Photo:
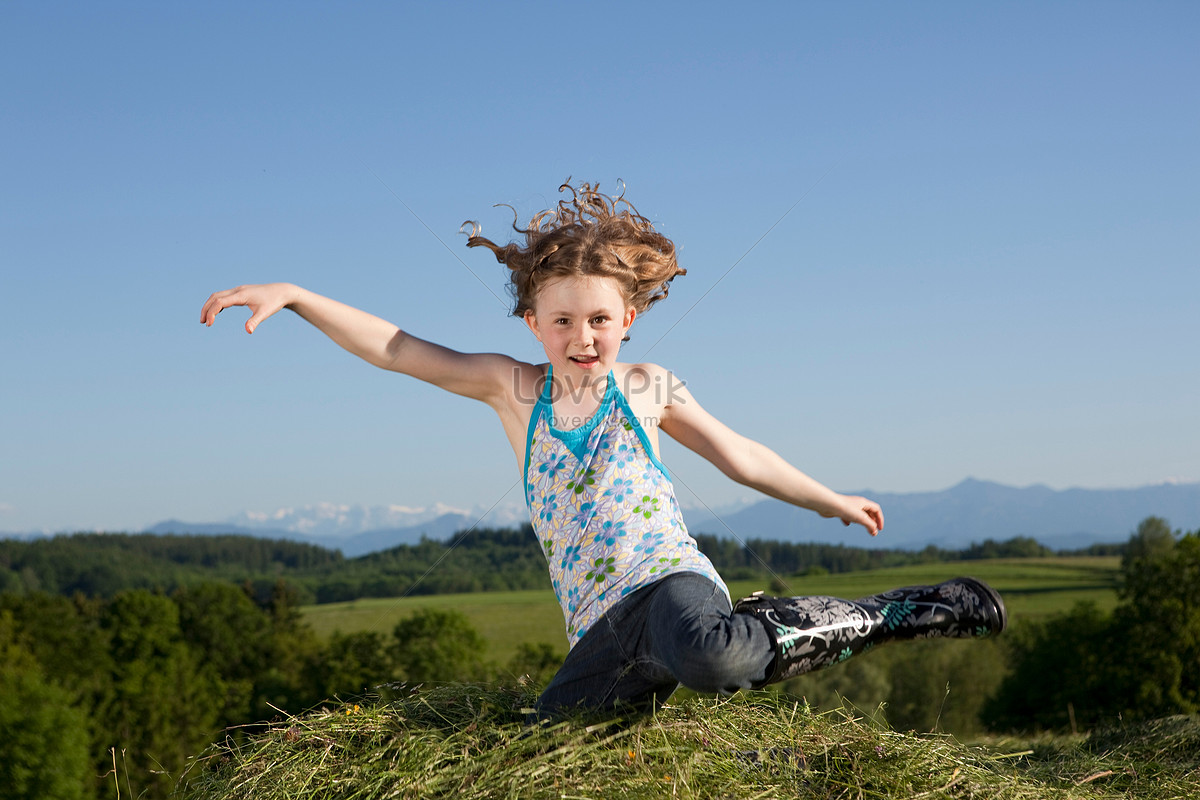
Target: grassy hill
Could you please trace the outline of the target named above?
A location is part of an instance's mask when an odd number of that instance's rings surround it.
[[[1200,718],[1177,717],[1084,737],[1047,738],[1034,741],[996,740],[967,745],[947,735],[899,733],[843,710],[818,714],[801,704],[767,693],[744,693],[729,699],[688,699],[641,719],[578,718],[541,728],[526,728],[523,709],[534,697],[528,690],[450,686],[398,690],[402,697],[385,703],[329,708],[281,721],[243,746],[216,746],[190,764],[177,790],[183,799],[305,800],[309,798],[556,798],[985,798],[1192,798],[1200,795]]]

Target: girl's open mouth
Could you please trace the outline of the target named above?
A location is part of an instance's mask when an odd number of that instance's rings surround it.
[[[581,366],[590,366],[598,362],[599,360],[598,356],[573,356],[569,359]]]

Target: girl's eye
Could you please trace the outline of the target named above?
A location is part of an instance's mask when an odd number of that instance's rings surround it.
[[[607,321],[607,317],[600,316],[596,317],[592,320],[593,324],[598,324],[596,325],[602,324]]]

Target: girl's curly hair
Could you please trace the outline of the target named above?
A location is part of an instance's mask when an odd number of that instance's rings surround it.
[[[512,243],[500,246],[481,236],[479,223],[468,221],[462,227],[471,226],[467,247],[485,246],[511,270],[509,288],[514,298],[513,316],[522,317],[532,308],[540,289],[551,280],[562,277],[599,276],[613,278],[618,282],[627,304],[640,314],[667,295],[672,279],[687,272],[677,264],[674,243],[663,235],[624,198],[624,190],[616,199],[601,193],[595,185],[583,183],[576,189],[567,181],[558,190],[571,192],[571,198],[562,200],[555,207],[535,214],[525,228],[518,227],[515,209],[513,229],[526,238],[523,244]]]

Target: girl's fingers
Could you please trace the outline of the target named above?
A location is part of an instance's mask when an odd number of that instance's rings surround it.
[[[239,287],[238,289],[225,290],[213,293],[204,304],[201,315],[201,323],[211,327],[214,323],[217,315],[226,308],[237,305],[248,305],[249,301]]]
[[[252,304],[248,302],[245,304],[250,308],[253,313],[245,326],[247,333],[253,333],[260,323],[272,316],[281,310],[284,306],[275,304],[267,305]]]
[[[222,301],[220,295],[226,294],[223,292],[211,294],[202,307],[201,319],[202,323],[211,326],[216,316],[223,308]]]

